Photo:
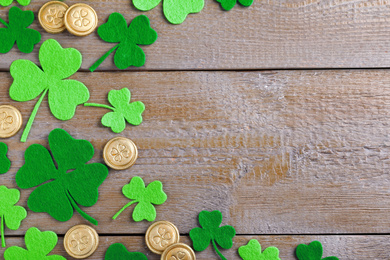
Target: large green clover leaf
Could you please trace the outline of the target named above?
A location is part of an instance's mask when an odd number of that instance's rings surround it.
[[[132,216],[134,221],[138,222],[144,220],[150,221],[154,221],[156,217],[156,212],[155,207],[151,204],[159,205],[163,204],[167,200],[167,196],[163,190],[163,184],[159,181],[154,181],[145,188],[144,180],[137,176],[132,178],[129,184],[123,186],[122,191],[123,194],[132,201],[127,204],[113,216],[113,220],[117,218],[121,212],[134,203],[138,203],[135,207]]]
[[[163,0],[163,11],[165,16],[167,20],[173,24],[181,24],[186,18],[188,14],[193,13],[197,13],[201,11],[204,6],[204,0],[188,0],[184,1],[180,0]],[[143,11],[148,11],[152,9],[158,5],[162,0],[133,0],[133,3],[136,8]]]
[[[39,58],[42,68],[42,70],[32,62],[28,60],[17,60],[12,63],[10,69],[11,75],[14,79],[9,91],[10,96],[13,100],[22,102],[31,100],[41,96],[36,104],[28,122],[22,135],[21,141],[25,142],[39,107],[46,93],[48,93],[48,100],[50,109],[52,113],[57,119],[64,120],[69,120],[74,116],[77,105],[84,103],[89,100],[89,92],[87,87],[82,83],[76,80],[63,80],[72,75],[80,68],[82,61],[81,53],[78,50],[71,48],[64,49],[55,39],[49,39],[44,42],[39,51]]]
[[[243,260],[280,260],[279,256],[279,252],[278,248],[274,247],[270,247],[266,248],[262,253],[261,250],[261,246],[259,242],[255,239],[251,239],[248,243],[247,245],[239,247],[238,251],[240,256]]]
[[[16,230],[20,227],[21,221],[27,217],[27,213],[25,209],[21,206],[17,206],[13,205],[18,202],[20,198],[20,194],[19,190],[15,189],[9,189],[5,186],[3,184],[0,188],[0,209],[1,227],[0,227],[2,247],[6,246],[5,242],[4,233],[4,224],[11,230]]]
[[[7,6],[12,5],[10,4],[14,1],[12,0],[0,0],[0,5],[3,6]],[[18,3],[23,6],[26,6],[30,4],[31,0],[17,0]]]
[[[7,154],[8,148],[6,144],[2,142],[0,142],[0,174],[4,174],[5,173],[10,169],[11,163],[9,159],[7,158]]]
[[[220,3],[222,8],[227,11],[231,10],[235,5],[236,5],[237,1],[242,5],[246,7],[248,7],[253,4],[253,0],[215,0]]]
[[[93,206],[98,201],[98,188],[108,175],[108,170],[105,165],[98,163],[85,164],[94,156],[94,149],[90,142],[83,140],[77,140],[72,137],[65,131],[61,129],[55,129],[49,135],[49,142],[52,156],[46,148],[38,144],[31,145],[25,152],[25,164],[20,168],[15,177],[17,185],[21,188],[26,189],[38,186],[30,195],[28,199],[28,207],[35,212],[46,212],[58,221],[68,221],[73,215],[74,208],[79,212],[82,216],[93,224],[97,225],[97,221],[81,210],[77,204],[87,207]],[[53,158],[58,166],[56,168]]]
[[[323,252],[322,244],[318,241],[313,241],[308,245],[302,244],[298,245],[298,246],[296,250],[296,255],[299,260],[338,260],[338,258],[334,256],[333,256],[322,258]]]
[[[115,244],[110,245],[106,252],[104,260],[147,260],[148,258],[143,253],[139,252],[129,252],[123,244],[119,243],[115,243]]]
[[[23,259],[34,260],[67,260],[63,256],[57,255],[53,255],[47,256],[54,248],[57,244],[58,240],[57,234],[51,231],[47,231],[41,232],[37,227],[32,227],[27,230],[25,237],[25,242],[27,250],[23,248],[16,246],[9,247],[4,253],[5,260],[19,260]]]
[[[0,53],[6,53],[10,51],[16,42],[17,46],[21,52],[26,53],[30,53],[33,51],[34,45],[40,42],[41,38],[41,34],[36,30],[27,28],[29,26],[33,23],[34,19],[34,13],[28,10],[24,11],[17,7],[15,6],[10,8],[8,15],[9,17],[9,24],[0,18],[0,22],[7,28],[0,28]],[[5,2],[6,1],[0,0],[0,5]]]
[[[223,217],[221,211],[201,211],[199,214],[199,223],[203,228],[195,228],[191,230],[189,234],[192,241],[194,250],[199,251],[204,251],[209,245],[211,241],[215,250],[222,260],[227,260],[221,253],[218,249],[217,244],[224,249],[229,249],[234,245],[232,240],[236,233],[234,227],[227,225],[220,227]]]
[[[93,72],[110,54],[116,50],[114,57],[114,63],[118,69],[125,69],[131,66],[141,67],[145,64],[146,57],[144,51],[137,45],[149,45],[154,43],[158,38],[156,31],[150,27],[150,22],[147,16],[142,15],[135,17],[128,27],[125,18],[119,13],[113,13],[109,16],[108,21],[100,26],[97,31],[102,40],[111,43],[119,43],[112,48],[90,67],[90,71]]]

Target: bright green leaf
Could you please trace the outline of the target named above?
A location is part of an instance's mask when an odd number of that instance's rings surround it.
[[[6,144],[2,142],[0,142],[0,174],[4,174],[5,173],[10,169],[11,163],[9,159],[7,158],[7,154],[8,148]],[[1,114],[0,112],[0,128],[3,128],[7,126],[7,116],[5,113]]]
[[[227,11],[231,10],[236,4],[237,2],[237,0],[215,0],[220,3],[222,8]],[[253,0],[238,0],[238,1],[241,5],[245,7],[249,7],[253,2]]]
[[[115,243],[115,244],[110,245],[106,252],[104,260],[147,260],[147,258],[143,253],[139,252],[129,252],[124,245],[119,243]]]
[[[297,249],[296,250],[296,255],[298,259],[299,260],[338,260],[338,258],[334,256],[323,258],[322,257],[323,253],[323,249],[322,244],[318,241],[314,241],[309,244],[310,245],[302,244],[298,245]]]
[[[255,239],[251,239],[246,246],[241,246],[238,250],[238,252],[240,256],[243,260],[280,260],[279,256],[279,252],[278,248],[274,247],[270,247],[266,248],[262,253],[261,250],[261,246],[259,242]]]

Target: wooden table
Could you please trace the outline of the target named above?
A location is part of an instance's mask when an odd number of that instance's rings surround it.
[[[253,238],[258,239],[263,247],[274,246],[279,247],[281,259],[293,259],[297,244],[320,240],[324,247],[324,257],[334,255],[342,259],[390,259],[390,73],[386,68],[390,67],[390,2],[383,0],[364,1],[344,0],[258,0],[249,8],[235,7],[231,12],[223,12],[216,1],[207,0],[202,13],[190,15],[182,25],[172,25],[163,18],[161,5],[146,14],[160,37],[155,44],[143,47],[147,56],[146,66],[122,71],[114,68],[112,55],[92,74],[87,69],[113,45],[100,40],[96,33],[84,38],[72,36],[66,32],[56,35],[45,33],[36,20],[32,27],[42,32],[42,41],[31,54],[22,54],[16,48],[0,57],[0,104],[11,104],[19,108],[26,122],[36,101],[18,103],[9,99],[8,90],[12,82],[9,67],[12,61],[22,58],[38,62],[39,45],[46,39],[54,38],[64,46],[77,48],[83,55],[82,69],[72,77],[85,83],[91,92],[90,102],[106,103],[108,90],[129,87],[133,101],[142,100],[146,106],[143,124],[135,127],[129,125],[121,135],[131,138],[139,147],[139,158],[133,167],[124,171],[110,170],[110,175],[100,188],[100,198],[96,205],[84,210],[99,221],[97,228],[101,241],[98,251],[88,259],[102,259],[107,248],[112,243],[121,242],[130,250],[143,252],[151,259],[160,259],[146,248],[143,235],[151,222],[136,223],[129,218],[133,209],[128,209],[114,221],[110,217],[129,200],[121,194],[121,188],[134,176],[141,176],[148,183],[161,180],[168,195],[167,203],[157,207],[157,220],[169,220],[177,225],[186,243],[191,243],[187,236],[191,229],[198,226],[197,217],[200,210],[222,210],[224,223],[234,226],[237,232],[232,249],[221,251],[229,259],[240,259],[236,250]],[[21,131],[13,138],[4,140],[8,145],[12,168],[7,174],[0,176],[2,185],[16,187],[14,175],[24,163],[24,151],[32,143],[47,145],[47,136],[53,128],[63,128],[76,138],[89,140],[95,147],[94,162],[102,162],[102,150],[106,142],[117,135],[101,125],[100,118],[107,111],[97,108],[79,106],[74,119],[64,122],[57,120],[50,114],[46,98],[38,113],[27,143],[19,142]],[[53,252],[66,256],[62,243],[63,234],[74,225],[87,222],[76,212],[70,222],[57,222],[46,214],[30,212],[18,231],[5,230],[8,245],[24,245],[23,236],[29,227],[56,231],[60,237],[59,243]],[[119,11],[129,21],[140,14],[127,0],[87,2],[98,11],[101,25],[111,12]],[[211,247],[197,255],[198,259],[218,259]],[[37,12],[45,1],[34,0],[26,9]],[[25,205],[31,190],[22,190],[20,205]],[[7,19],[8,8],[1,7],[0,17]],[[70,6],[78,1],[65,1]]]

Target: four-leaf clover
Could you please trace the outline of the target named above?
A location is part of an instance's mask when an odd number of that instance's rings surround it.
[[[297,249],[296,250],[296,255],[299,260],[338,260],[338,258],[334,256],[333,256],[322,258],[323,253],[323,249],[321,243],[318,241],[313,241],[308,245],[302,244],[298,245]]]
[[[58,240],[57,234],[51,231],[47,231],[41,232],[37,227],[32,227],[27,230],[24,240],[25,238],[26,249],[16,246],[12,246],[5,250],[4,255],[5,260],[18,260],[22,259],[35,260],[67,260],[63,256],[57,255],[53,255],[47,256],[54,248],[57,244]]]
[[[80,68],[82,61],[81,53],[77,50],[72,48],[63,49],[59,43],[53,39],[49,39],[44,42],[39,51],[39,59],[43,70],[29,60],[17,60],[12,63],[10,68],[10,72],[14,80],[9,90],[10,97],[16,101],[28,101],[34,99],[40,95],[41,96],[35,106],[21,138],[21,142],[25,142],[39,107],[44,97],[48,92],[48,100],[50,109],[52,113],[57,119],[64,120],[69,120],[74,116],[77,105],[84,103],[89,100],[89,92],[87,87],[82,83],[76,80],[63,80],[72,75]]]
[[[145,52],[137,45],[149,45],[154,43],[157,39],[157,34],[155,30],[150,27],[150,22],[147,16],[142,15],[135,17],[128,27],[125,18],[119,13],[114,12],[109,17],[107,23],[101,25],[97,30],[98,34],[102,40],[111,43],[119,43],[112,48],[90,67],[90,71],[93,72],[112,52],[116,50],[114,57],[114,63],[118,69],[125,69],[131,66],[139,67],[145,65]]]
[[[71,137],[65,130],[59,129],[55,129],[49,135],[48,139],[51,150],[51,155],[45,147],[39,144],[34,144],[27,148],[25,155],[25,164],[20,168],[15,177],[17,185],[22,189],[26,189],[38,186],[30,195],[28,199],[28,207],[35,212],[46,212],[58,221],[67,221],[73,216],[74,208],[86,219],[97,226],[97,221],[81,210],[77,204],[87,207],[93,206],[98,201],[98,188],[108,175],[108,170],[105,165],[98,163],[86,164],[94,156],[94,149],[90,142],[83,140],[78,140]]]
[[[115,244],[110,245],[106,252],[104,260],[146,260],[148,259],[143,253],[139,252],[129,252],[123,244],[119,243],[115,243]]]
[[[227,11],[231,10],[235,5],[236,5],[237,1],[242,5],[246,7],[248,7],[253,4],[253,0],[215,0],[220,3],[222,8]]]
[[[34,45],[41,41],[41,35],[37,30],[26,28],[33,23],[34,19],[34,13],[28,10],[23,12],[20,8],[14,6],[10,8],[8,16],[9,16],[9,24],[0,18],[0,22],[7,28],[0,28],[0,53],[6,53],[10,51],[16,42],[17,46],[21,52],[26,53],[30,53],[33,51]],[[1,4],[3,0],[0,0],[0,4]]]
[[[266,248],[262,253],[261,250],[261,246],[259,242],[255,239],[251,239],[248,243],[247,245],[239,247],[238,252],[240,256],[243,260],[280,260],[279,256],[279,252],[278,248],[274,247],[270,247]]]
[[[113,132],[118,133],[122,132],[126,126],[126,121],[130,124],[135,125],[139,125],[142,121],[142,114],[145,109],[145,105],[140,101],[130,103],[131,93],[129,89],[125,88],[119,90],[111,90],[108,95],[108,101],[113,107],[101,104],[91,103],[85,103],[84,106],[89,106],[100,107],[109,109],[113,111],[106,114],[102,117],[101,121],[104,126],[110,127]]]
[[[236,233],[234,227],[227,225],[220,227],[223,217],[221,211],[201,211],[199,214],[199,223],[203,228],[195,228],[191,230],[189,234],[192,241],[194,250],[199,251],[204,251],[209,245],[211,241],[214,248],[217,253],[221,259],[226,260],[226,258],[222,255],[218,249],[217,244],[224,249],[229,249],[234,245],[232,240]]]
[[[7,158],[7,154],[8,148],[6,144],[2,142],[0,142],[0,174],[4,174],[5,173],[10,169],[11,163],[9,159]]]
[[[139,203],[135,207],[132,216],[134,221],[138,222],[144,220],[150,221],[154,221],[156,217],[156,212],[155,207],[151,204],[159,205],[163,204],[167,200],[167,196],[163,190],[162,183],[159,181],[154,181],[145,188],[144,182],[141,177],[136,176],[131,179],[129,184],[123,186],[122,191],[123,194],[132,201],[128,203],[120,210],[114,215],[112,219],[116,219],[122,211],[134,203]]]
[[[2,247],[5,247],[4,228],[5,224],[10,230],[16,230],[20,227],[21,221],[27,217],[27,213],[25,209],[21,206],[17,206],[13,205],[18,202],[20,198],[20,194],[19,190],[15,189],[9,189],[5,186],[1,185],[0,188],[0,209],[1,227],[0,227]]]

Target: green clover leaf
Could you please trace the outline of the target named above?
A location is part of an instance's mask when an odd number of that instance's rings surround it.
[[[131,93],[129,89],[125,88],[119,90],[111,90],[108,95],[108,101],[113,107],[101,104],[93,103],[85,103],[84,106],[100,107],[109,109],[113,111],[106,114],[102,117],[101,121],[104,126],[110,127],[113,132],[118,133],[122,132],[126,126],[126,121],[130,124],[135,125],[139,125],[142,121],[142,114],[145,109],[145,106],[142,102],[138,101],[130,103]]]
[[[0,0],[0,5],[3,6],[8,6],[14,1],[12,0]],[[23,6],[26,6],[30,4],[31,0],[17,0],[18,3]]]
[[[308,245],[302,244],[298,245],[297,249],[296,250],[296,255],[299,260],[322,260],[320,259],[327,260],[338,260],[338,258],[334,256],[333,256],[322,258],[323,252],[322,244],[318,241],[313,241]]]
[[[193,13],[198,13],[203,9],[204,5],[204,0],[188,0],[184,1],[180,0],[163,0],[163,11],[165,16],[170,23],[175,24],[181,24],[186,18],[188,14]],[[136,8],[143,11],[148,11],[156,7],[162,0],[133,0],[133,3]]]
[[[129,252],[123,244],[119,243],[115,243],[115,244],[110,245],[106,252],[104,260],[147,260],[148,258],[143,253],[139,252]]]
[[[128,27],[125,19],[122,14],[114,12],[109,17],[107,23],[101,25],[98,29],[98,34],[102,40],[111,43],[119,43],[112,48],[90,67],[90,71],[93,72],[110,54],[116,50],[114,57],[114,63],[118,69],[125,69],[131,66],[142,67],[145,63],[145,52],[137,45],[149,45],[154,43],[157,39],[157,34],[155,30],[150,27],[150,22],[147,16],[142,15],[135,17]]]
[[[22,259],[35,260],[67,260],[63,256],[57,255],[53,255],[47,256],[54,248],[57,244],[58,240],[57,234],[51,231],[47,231],[41,232],[37,227],[32,227],[27,230],[25,237],[25,242],[27,250],[23,248],[16,246],[12,246],[5,250],[4,255],[5,260],[18,260]]]
[[[132,201],[127,204],[113,216],[114,221],[118,217],[121,212],[134,203],[138,203],[135,207],[132,216],[134,221],[138,222],[144,220],[150,221],[154,221],[156,217],[156,212],[155,207],[151,204],[159,205],[163,204],[167,200],[167,196],[163,190],[163,184],[159,181],[154,181],[145,188],[144,182],[141,177],[136,176],[131,179],[129,184],[123,186],[122,191],[123,194]]]
[[[42,70],[32,62],[28,60],[17,60],[12,63],[10,68],[10,72],[14,80],[9,90],[10,97],[14,100],[22,102],[34,99],[40,95],[41,96],[36,104],[28,122],[22,135],[21,141],[25,142],[39,107],[47,92],[50,110],[55,117],[60,120],[69,120],[74,116],[77,105],[84,103],[89,99],[89,92],[87,87],[81,82],[74,80],[64,80],[75,73],[80,68],[82,61],[81,53],[77,50],[72,48],[63,49],[57,41],[53,39],[49,39],[44,42],[39,51],[39,58],[42,68]]]
[[[9,159],[7,158],[7,154],[8,148],[6,144],[2,142],[0,142],[0,174],[4,174],[5,173],[10,169],[11,163]]]
[[[218,249],[217,244],[224,249],[229,249],[234,245],[232,240],[236,233],[234,227],[227,225],[220,227],[223,217],[221,211],[201,211],[199,214],[199,222],[202,228],[195,228],[191,230],[189,234],[192,241],[194,250],[199,251],[204,251],[209,245],[211,241],[214,248],[217,253],[221,259],[226,260],[226,258],[222,255]]]
[[[4,224],[11,230],[16,230],[20,227],[21,221],[27,217],[27,213],[25,209],[21,206],[17,206],[13,205],[18,202],[20,198],[20,194],[19,190],[15,189],[9,189],[5,186],[3,184],[0,188],[0,209],[1,227],[0,227],[2,247],[6,246],[5,242],[4,233]]]
[[[261,246],[259,242],[255,239],[251,239],[248,243],[247,245],[239,247],[238,251],[240,256],[243,260],[280,260],[279,256],[279,252],[278,248],[274,247],[270,247],[266,248],[262,253],[261,250]]]
[[[6,53],[10,51],[16,42],[17,46],[21,52],[26,53],[30,53],[33,51],[34,45],[40,42],[41,38],[41,34],[36,30],[27,28],[29,26],[33,23],[34,19],[34,13],[28,10],[23,12],[20,8],[14,6],[10,8],[8,15],[9,17],[9,24],[0,18],[0,22],[7,28],[0,28],[0,53]],[[7,1],[0,0],[0,5]]]
[[[18,171],[15,178],[17,184],[20,188],[26,189],[38,186],[30,195],[28,199],[28,207],[35,212],[46,212],[55,219],[61,221],[68,221],[73,215],[74,209],[79,212],[82,216],[93,224],[97,225],[97,221],[81,210],[77,204],[87,207],[93,206],[98,201],[98,188],[108,175],[108,170],[105,165],[98,163],[86,164],[94,156],[94,149],[90,142],[83,140],[77,140],[70,136],[65,130],[59,129],[54,129],[49,135],[48,139],[51,150],[51,155],[46,148],[38,144],[34,144],[27,148],[25,155],[25,163]]]
[[[237,0],[215,0],[220,3],[222,8],[227,11],[231,10],[236,4],[237,2]],[[251,6],[253,2],[253,0],[238,0],[238,1],[242,6],[247,7]]]

